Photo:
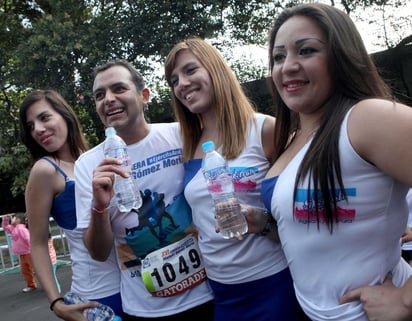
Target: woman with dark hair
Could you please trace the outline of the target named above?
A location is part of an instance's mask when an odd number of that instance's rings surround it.
[[[400,239],[406,227],[408,212],[405,196],[412,183],[412,109],[393,100],[389,90],[379,75],[354,24],[346,14],[334,7],[322,4],[304,4],[284,10],[276,20],[270,34],[269,53],[277,120],[274,139],[275,161],[262,185],[263,200],[277,222],[279,235],[294,280],[296,295],[305,312],[312,320],[327,321],[410,320],[412,293],[401,286],[412,285],[412,268],[401,258]],[[359,287],[381,285],[388,274],[396,287],[366,287],[349,293],[342,299],[346,292]],[[376,293],[390,290],[403,295],[381,297]],[[374,299],[380,304],[371,306]]]
[[[50,309],[54,311],[56,315],[65,320],[85,320],[82,312],[85,308],[95,306],[97,303],[87,303],[79,305],[65,305],[56,284],[48,250],[49,216],[52,216],[57,223],[64,231],[67,238],[72,262],[72,278],[71,291],[89,300],[95,300],[112,307],[118,316],[122,313],[119,286],[120,274],[114,256],[105,262],[93,261],[83,243],[83,231],[76,228],[76,218],[73,175],[75,161],[82,153],[88,149],[88,145],[81,130],[80,124],[74,112],[61,95],[52,90],[34,90],[25,98],[20,108],[20,116],[21,138],[31,154],[35,162],[31,169],[25,192],[25,200],[31,237],[31,250],[33,263],[36,274],[51,304]]]
[[[45,156],[57,155],[62,151],[47,148],[47,145],[39,144],[36,137],[33,134],[33,124],[29,124],[28,115],[28,111],[31,106],[37,103],[43,103],[50,106],[52,110],[60,115],[66,124],[67,138],[67,149],[71,156],[75,159],[79,157],[81,153],[88,149],[88,144],[81,131],[81,126],[74,112],[61,95],[52,90],[34,90],[25,98],[20,108],[21,139],[35,160]],[[47,114],[42,117],[47,118]]]

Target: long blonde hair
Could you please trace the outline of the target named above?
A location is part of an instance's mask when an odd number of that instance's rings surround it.
[[[217,115],[218,138],[222,145],[222,154],[227,159],[234,159],[241,153],[245,146],[248,123],[253,117],[255,111],[253,106],[245,94],[239,82],[231,69],[216,48],[199,38],[189,38],[175,45],[169,53],[166,59],[165,66],[165,77],[170,87],[173,88],[171,81],[171,74],[175,66],[176,58],[179,52],[183,50],[189,50],[200,62],[208,72],[213,83],[215,108]],[[199,143],[202,131],[202,121],[200,116],[189,111],[176,97],[172,89],[172,106],[177,119],[180,122],[183,139],[183,158],[186,160],[193,158],[196,148]]]

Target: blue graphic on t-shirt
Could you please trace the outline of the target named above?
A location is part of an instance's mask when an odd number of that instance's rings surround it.
[[[181,239],[187,235],[187,228],[191,226],[192,221],[191,210],[183,194],[179,195],[172,203],[166,206],[163,193],[154,192],[148,189],[141,192],[143,203],[139,211],[134,211],[139,219],[139,225],[132,228],[126,228],[126,235],[125,240],[137,257],[137,262],[130,261],[124,264],[129,267],[140,264],[140,260],[150,253],[167,245],[175,242]]]

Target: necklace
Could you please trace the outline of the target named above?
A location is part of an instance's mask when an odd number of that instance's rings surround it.
[[[318,126],[313,129],[309,131],[307,132],[309,133],[304,133],[300,128],[295,131],[295,137],[301,136],[305,137],[305,140],[306,142],[310,140],[315,134],[319,128],[319,126]]]

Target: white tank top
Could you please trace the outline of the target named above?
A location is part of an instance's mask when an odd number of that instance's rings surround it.
[[[198,159],[188,163],[198,163],[189,172],[187,163],[185,167],[185,180],[191,177],[185,188],[185,196],[192,209],[193,221],[199,232],[199,245],[204,261],[208,277],[215,281],[226,284],[237,284],[252,281],[273,275],[287,267],[286,261],[280,245],[265,237],[249,234],[240,241],[236,239],[224,239],[221,234],[215,232],[214,206],[213,201],[208,191],[200,165],[202,160]],[[229,165],[235,184],[235,189],[240,202],[257,206],[263,206],[260,202],[260,195],[261,183],[266,174],[269,167],[269,163],[262,148],[261,133],[265,116],[261,114],[256,114],[256,126],[251,122],[249,133],[244,151],[234,160],[229,161]]]
[[[309,317],[314,320],[343,321],[351,320],[364,321],[368,320],[359,301],[339,305],[339,299],[349,290],[362,286],[381,284],[388,272],[393,272],[393,281],[396,286],[402,285],[412,273],[411,269],[401,258],[400,236],[404,231],[407,222],[408,210],[405,199],[408,187],[381,172],[380,170],[360,157],[353,148],[347,135],[347,124],[348,112],[342,124],[339,142],[339,149],[343,182],[348,199],[348,202],[341,198],[336,201],[339,211],[339,222],[334,224],[332,235],[324,222],[317,227],[316,219],[308,221],[306,209],[313,206],[313,199],[307,200],[307,179],[299,185],[294,206],[292,197],[297,171],[310,144],[309,141],[289,164],[278,178],[272,197],[271,205],[272,213],[277,221],[283,247],[295,284],[296,294],[301,305]]]

